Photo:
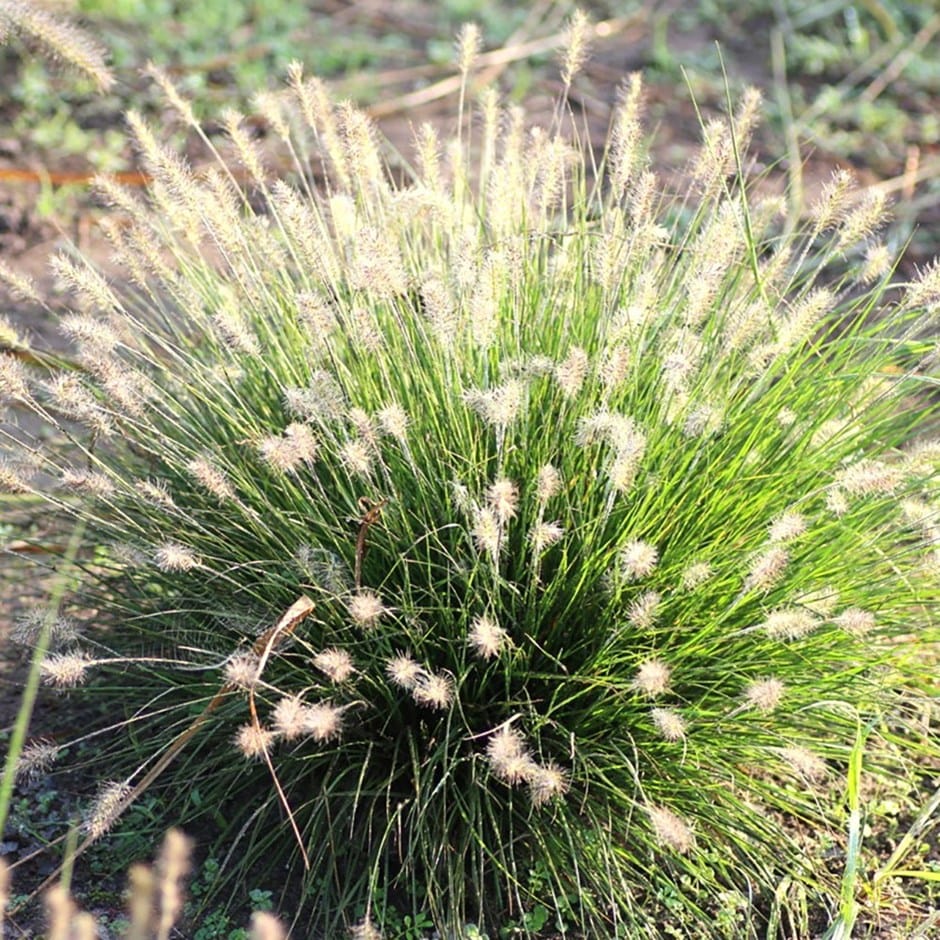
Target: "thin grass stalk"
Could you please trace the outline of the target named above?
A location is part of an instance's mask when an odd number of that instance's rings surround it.
[[[17,765],[23,750],[39,689],[42,664],[48,651],[51,630],[70,589],[77,557],[82,547],[86,528],[85,522],[78,520],[73,527],[63,554],[61,567],[54,580],[49,593],[49,601],[37,639],[13,728],[0,784],[0,832],[4,831],[9,811],[17,773]]]

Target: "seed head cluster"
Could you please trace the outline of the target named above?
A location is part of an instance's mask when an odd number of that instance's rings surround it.
[[[522,734],[511,727],[503,727],[495,732],[487,742],[486,755],[493,772],[498,778],[511,785],[527,782],[533,775],[537,765]]]
[[[780,703],[784,694],[784,683],[775,677],[752,682],[745,690],[745,699],[748,704],[761,712],[772,712]]]
[[[347,605],[349,615],[353,622],[363,628],[372,629],[376,627],[381,619],[390,613],[378,595],[370,591],[360,591],[350,598]]]
[[[658,551],[655,546],[639,539],[628,543],[621,553],[621,566],[626,577],[631,580],[638,580],[648,577],[653,571],[659,559]]]
[[[485,615],[476,618],[472,623],[468,639],[468,643],[477,655],[486,660],[491,659],[499,654],[509,641],[508,634],[492,617]]]
[[[662,660],[654,659],[643,662],[638,668],[634,680],[634,687],[640,692],[647,696],[655,698],[664,694],[669,688],[671,677],[671,669]]]

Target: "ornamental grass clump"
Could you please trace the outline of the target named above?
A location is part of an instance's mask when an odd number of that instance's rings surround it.
[[[848,176],[837,175],[802,222],[781,219],[783,201],[751,193],[745,146],[761,105],[750,91],[733,117],[707,124],[687,193],[668,196],[642,150],[640,78],[629,79],[600,162],[571,130],[565,101],[542,129],[487,90],[450,142],[423,125],[407,168],[388,172],[388,154],[368,118],[292,66],[287,91],[261,99],[271,132],[297,171],[291,178],[271,171],[239,114],[223,115],[235,156],[198,176],[135,114],[129,124],[152,183],[145,199],[102,179],[115,212],[105,225],[129,284],[111,283],[79,256],[61,256],[55,269],[76,300],[62,327],[78,349],[75,370],[31,375],[19,359],[3,355],[0,385],[7,396],[39,413],[67,444],[32,442],[3,468],[6,488],[40,492],[54,510],[84,520],[95,547],[81,590],[100,610],[100,624],[60,641],[44,667],[48,684],[107,696],[109,732],[95,738],[104,780],[84,825],[99,836],[146,790],[179,822],[216,826],[233,875],[264,864],[312,935],[365,925],[377,935],[389,912],[428,912],[441,931],[519,923],[538,904],[552,911],[550,928],[572,936],[647,937],[678,916],[706,925],[731,890],[753,918],[786,901],[785,876],[823,898],[838,874],[818,846],[840,837],[844,814],[833,793],[864,724],[880,735],[865,768],[875,782],[912,770],[910,703],[924,683],[926,647],[936,641],[938,552],[937,321],[940,266],[896,287],[876,236],[884,206],[852,194]],[[152,71],[198,135],[213,146],[164,75]],[[50,491],[32,481],[39,471],[62,482]]]

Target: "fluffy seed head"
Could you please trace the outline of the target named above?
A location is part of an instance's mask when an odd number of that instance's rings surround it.
[[[657,548],[649,543],[641,540],[633,540],[622,550],[620,558],[622,571],[628,580],[637,580],[647,577],[656,567],[659,557]]]
[[[56,59],[66,63],[94,82],[100,92],[106,92],[114,83],[114,76],[106,64],[106,52],[91,35],[35,4],[34,3],[4,3],[0,13],[0,40],[6,27],[11,27],[38,43]]]
[[[492,617],[486,615],[475,618],[468,636],[468,644],[476,654],[486,661],[498,655],[507,644],[509,640],[507,633]]]
[[[409,423],[408,413],[399,404],[391,404],[378,412],[377,417],[379,426],[384,433],[404,443],[407,437],[407,430]]]
[[[254,652],[242,652],[230,655],[223,668],[223,674],[226,684],[232,687],[243,691],[247,691],[256,687],[260,681],[259,669],[260,663],[259,657]]]
[[[930,540],[930,533],[936,519],[940,514],[926,500],[918,499],[906,499],[901,501],[899,507],[904,520],[913,528],[922,530],[926,539]]]
[[[489,554],[495,559],[499,552],[501,545],[501,529],[497,513],[492,509],[484,507],[478,509],[474,514],[474,523],[471,533],[475,544],[479,551]]]
[[[184,122],[192,127],[199,125],[189,101],[183,98],[174,84],[166,73],[152,62],[147,62],[144,72],[159,85],[163,95],[172,106],[180,115]]]
[[[511,480],[504,478],[499,478],[489,488],[487,492],[488,503],[496,516],[498,523],[502,526],[515,516],[518,508],[519,494],[518,487]]]
[[[15,299],[27,301],[38,304],[42,304],[42,298],[36,288],[32,279],[12,269],[0,261],[0,284],[4,284],[10,291]],[[2,42],[2,23],[0,23],[0,42]]]
[[[364,440],[357,438],[343,443],[339,450],[339,457],[347,472],[360,476],[366,477],[371,473],[373,457],[372,450]]]
[[[108,437],[113,433],[114,427],[110,417],[104,412],[94,394],[78,375],[71,374],[60,374],[45,385],[53,406],[64,415],[80,422],[103,437]]]
[[[783,696],[785,688],[783,682],[775,678],[768,678],[750,683],[745,690],[744,696],[747,704],[761,712],[768,713],[773,711],[779,704]]]
[[[745,589],[751,590],[767,591],[780,581],[784,574],[789,563],[789,554],[785,549],[778,547],[772,547],[755,557],[745,580]]]
[[[419,170],[418,174],[421,185],[429,194],[439,195],[443,193],[440,168],[440,139],[434,127],[427,123],[423,123],[415,134],[414,149]]]
[[[629,77],[627,85],[616,110],[611,138],[611,165],[610,176],[613,192],[619,196],[624,194],[639,162],[642,127],[640,120],[642,99],[642,74],[634,71]],[[640,212],[634,218],[645,220],[646,212]]]
[[[793,540],[803,534],[807,528],[807,523],[805,517],[799,513],[790,511],[782,514],[773,521],[768,528],[768,535],[771,542],[785,542]]]
[[[265,184],[266,174],[262,165],[258,148],[251,136],[246,130],[244,124],[244,116],[234,109],[229,107],[224,107],[219,116],[235,148],[240,161],[254,181],[261,185]]]
[[[828,585],[820,588],[803,592],[794,599],[794,604],[807,610],[819,618],[828,619],[838,604],[839,598],[839,592],[835,587]]]
[[[329,648],[313,656],[313,664],[329,678],[331,682],[339,684],[347,680],[355,671],[350,654],[343,649]]]
[[[903,299],[903,303],[906,308],[930,307],[940,301],[940,258],[935,260],[917,272],[915,279],[910,283]]]
[[[421,285],[420,292],[424,311],[434,335],[439,343],[447,349],[451,349],[459,329],[459,322],[457,317],[453,298],[446,283],[439,278],[431,277]]]
[[[712,566],[706,562],[694,562],[686,568],[681,577],[681,584],[684,589],[691,590],[699,586],[709,580],[712,576],[714,572]]]
[[[588,371],[589,361],[587,353],[579,347],[574,347],[569,352],[566,358],[556,366],[554,371],[556,380],[565,398],[572,398],[580,391]]]
[[[153,558],[154,564],[161,570],[167,572],[187,572],[199,567],[201,563],[195,552],[186,546],[171,542],[160,546],[154,551]]]
[[[235,745],[246,759],[261,759],[269,750],[276,739],[276,734],[272,731],[254,723],[249,723],[240,727],[235,738]]]
[[[839,169],[833,172],[831,180],[825,185],[818,200],[811,208],[811,213],[815,219],[814,232],[819,233],[839,223],[843,217],[855,184],[854,176],[849,172],[843,169]]]
[[[828,770],[826,763],[817,755],[805,747],[799,746],[791,746],[779,750],[779,755],[795,774],[811,782],[819,781],[827,776]]]
[[[342,241],[350,240],[354,238],[359,228],[359,221],[355,202],[350,196],[341,193],[333,196],[329,199],[329,210],[336,236]]]
[[[116,491],[115,486],[107,476],[99,472],[67,469],[62,472],[61,481],[62,486],[69,490],[83,493],[93,498],[106,499],[114,495]]]
[[[304,718],[304,730],[317,742],[324,743],[338,739],[343,733],[343,709],[327,702],[309,706],[305,709]]]
[[[261,349],[259,339],[244,315],[232,302],[221,305],[212,313],[211,320],[221,342],[235,351],[254,358],[260,357]]]
[[[488,424],[498,429],[504,429],[516,419],[521,411],[524,399],[525,385],[520,380],[511,380],[501,385],[486,391],[473,390],[465,393],[464,398],[468,405]]]
[[[846,493],[841,489],[837,488],[833,488],[827,492],[826,501],[826,508],[837,517],[840,518],[846,514],[849,510],[850,506]]]
[[[649,629],[655,623],[662,598],[658,592],[652,591],[645,591],[629,606],[628,617],[632,625],[642,629]]]
[[[331,374],[323,370],[316,370],[311,375],[307,387],[290,387],[285,389],[284,394],[285,403],[289,411],[303,419],[323,423],[339,420],[346,413],[346,399],[341,387]]]
[[[384,935],[374,924],[369,916],[353,926],[350,930],[350,940],[385,940]]]
[[[40,674],[44,683],[59,689],[64,689],[76,687],[84,682],[89,668],[94,664],[94,660],[86,653],[77,651],[58,653],[46,657],[40,665]]]
[[[132,789],[126,782],[110,782],[102,786],[85,819],[84,827],[90,837],[96,839],[104,835],[111,827],[126,807],[125,802]]]
[[[75,937],[78,914],[76,906],[70,897],[67,889],[64,884],[60,882],[52,886],[46,893],[44,897],[44,905],[52,936],[57,939],[62,936]],[[90,940],[86,937],[76,937],[75,940]],[[8,876],[8,868],[1,869]],[[0,21],[0,28],[2,28],[2,21]]]
[[[891,268],[893,255],[890,248],[884,243],[869,245],[865,253],[864,262],[859,273],[859,279],[863,284],[868,285],[878,281],[888,273]]]
[[[904,462],[905,472],[911,475],[933,477],[940,469],[940,438],[926,438],[916,442],[906,450]]]
[[[62,320],[61,329],[64,334],[81,346],[83,357],[93,363],[111,355],[119,343],[119,336],[108,323],[99,317],[88,314],[71,314]]]
[[[304,465],[312,464],[316,457],[318,446],[312,431],[308,425],[299,423],[292,423],[285,430],[282,436],[270,436],[262,440],[259,446],[259,451],[263,460],[273,469],[285,473],[295,472]]]
[[[876,618],[871,612],[855,607],[850,607],[843,612],[832,621],[842,629],[858,637],[863,637],[872,631],[876,625]]]
[[[537,488],[536,492],[538,500],[543,503],[547,501],[556,495],[561,491],[562,484],[562,480],[560,472],[557,468],[550,464],[546,464],[539,471],[537,482]]]
[[[472,67],[481,48],[481,37],[479,27],[474,23],[464,23],[458,35],[457,46],[457,64],[461,73],[466,74]]]
[[[385,671],[390,680],[399,687],[409,691],[415,688],[419,679],[426,672],[420,664],[406,654],[400,653],[386,661]]]
[[[627,415],[613,413],[606,415],[606,428],[605,435],[610,446],[619,457],[632,457],[638,460],[642,458],[646,445],[646,437],[633,418]]]
[[[639,667],[633,682],[634,689],[650,697],[656,697],[665,693],[669,687],[671,676],[671,670],[662,660],[654,659],[643,662]]]
[[[820,620],[807,610],[792,608],[772,611],[765,619],[761,625],[762,629],[771,637],[777,639],[792,640],[801,638],[807,635],[820,625]]]
[[[10,639],[18,644],[26,646],[35,646],[50,617],[50,612],[42,608],[29,608],[18,615],[10,632]],[[76,642],[80,638],[82,631],[75,621],[67,617],[55,617],[48,626],[50,647],[59,647]]]
[[[797,346],[811,337],[826,312],[831,309],[835,301],[834,295],[826,289],[815,289],[803,298],[778,325],[777,336],[779,349],[789,349]]]
[[[553,761],[551,761],[544,765],[535,764],[529,773],[527,780],[533,806],[540,807],[565,794],[569,788],[569,775],[566,769]]]
[[[850,430],[851,426],[845,418],[836,418],[824,421],[814,430],[811,442],[814,447],[821,450],[827,448],[830,443],[840,438]]]
[[[284,927],[278,918],[273,915],[263,911],[255,911],[251,917],[251,940],[286,940],[287,936]]]
[[[632,354],[630,349],[625,345],[620,344],[609,348],[605,353],[599,372],[599,377],[607,390],[612,391],[622,384],[627,377],[632,363]]]
[[[336,107],[336,112],[345,153],[346,165],[352,179],[359,181],[363,188],[381,189],[383,184],[382,161],[376,141],[376,129],[368,115],[345,102]]]
[[[684,415],[682,423],[682,432],[686,437],[694,438],[717,433],[721,428],[723,421],[723,415],[720,409],[705,402],[692,405]]]
[[[539,554],[552,545],[559,541],[564,535],[564,529],[558,522],[540,522],[533,527],[529,534],[529,539],[536,554]]]
[[[566,27],[563,47],[564,53],[562,64],[562,81],[566,86],[570,84],[574,76],[582,67],[587,59],[591,29],[590,22],[583,11],[576,9],[571,16]]]
[[[373,296],[390,298],[401,295],[408,288],[408,277],[395,240],[389,238],[388,231],[370,226],[358,229],[355,237],[356,255],[349,276],[354,286],[370,292]],[[370,337],[362,335],[368,349],[379,348],[382,341],[380,336]]]
[[[837,243],[837,248],[841,250],[850,247],[875,232],[882,224],[886,217],[886,196],[882,191],[869,189],[859,203],[848,211],[840,227]]]
[[[235,492],[225,475],[206,457],[199,457],[191,460],[186,464],[186,468],[194,480],[220,501],[234,500],[236,496]]]
[[[290,741],[296,740],[306,733],[305,717],[306,707],[299,696],[283,696],[276,704],[272,713],[272,724],[274,732],[285,740]]]
[[[660,843],[664,846],[682,854],[688,853],[693,844],[693,835],[691,829],[678,815],[663,807],[649,807],[648,811],[653,829]]]
[[[612,489],[618,493],[626,493],[631,489],[636,479],[637,473],[640,467],[640,460],[641,454],[630,450],[623,450],[616,453],[608,466],[607,473]]]
[[[511,785],[515,785],[528,782],[537,771],[538,766],[534,761],[522,734],[509,726],[504,725],[490,736],[486,752],[488,761],[493,772],[498,778]]]
[[[183,883],[190,872],[193,849],[193,841],[177,829],[171,828],[166,834],[154,869],[139,863],[129,871],[131,889],[129,903],[132,934],[140,930],[153,931],[153,935],[161,937],[169,936],[171,929],[180,916],[184,904]],[[99,936],[96,928],[88,940],[93,940]]]
[[[651,712],[653,723],[662,736],[669,741],[676,741],[684,739],[686,732],[686,722],[679,713],[670,709],[654,708]]]
[[[153,481],[147,480],[140,480],[135,485],[135,489],[140,496],[148,502],[154,505],[169,509],[175,508],[176,505],[169,491],[167,483],[162,480]]]
[[[903,482],[904,474],[900,467],[892,466],[880,461],[864,458],[845,468],[839,475],[837,483],[848,495],[860,497],[893,494]]]
[[[375,450],[378,444],[378,432],[375,420],[366,410],[359,407],[350,407],[346,418],[355,430],[359,439],[371,449]]]
[[[411,692],[416,703],[435,710],[445,710],[452,704],[454,697],[453,681],[443,674],[423,673],[418,678]]]
[[[59,754],[60,748],[50,740],[38,739],[25,744],[16,763],[15,776],[17,781],[27,781],[32,780],[46,772],[53,765]]]
[[[29,484],[21,468],[16,464],[4,458],[0,460],[0,493],[5,493],[14,495],[29,492]]]
[[[12,400],[30,401],[30,393],[26,371],[21,362],[10,353],[0,353],[0,397]]]
[[[371,629],[377,626],[380,619],[391,611],[384,605],[380,597],[371,591],[362,591],[353,595],[347,603],[347,609],[350,616],[357,625],[367,629]]]

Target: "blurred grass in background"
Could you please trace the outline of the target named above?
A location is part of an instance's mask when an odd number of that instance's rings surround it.
[[[119,116],[130,107],[150,114],[162,107],[146,81],[133,77],[151,58],[170,70],[178,84],[208,111],[220,102],[249,111],[253,93],[276,85],[290,60],[302,61],[307,71],[338,82],[338,91],[366,104],[375,99],[380,83],[370,80],[369,71],[395,69],[406,91],[432,79],[435,64],[445,73],[452,59],[452,37],[463,20],[477,20],[491,49],[555,30],[571,3],[536,3],[509,8],[489,0],[376,2],[241,0],[200,4],[170,0],[79,0],[53,5],[74,15],[107,46],[123,79],[109,96],[94,97],[92,87],[71,75],[57,75],[13,45],[0,49],[0,72],[6,92],[0,98],[0,138],[19,137],[31,158],[46,153],[46,161],[77,156],[97,171],[129,168]],[[635,16],[644,29],[599,51],[606,89],[610,71],[644,69],[650,83],[672,87],[688,82],[707,99],[723,100],[722,58],[731,80],[761,85],[769,94],[768,122],[778,146],[795,128],[802,142],[836,160],[858,161],[884,175],[897,173],[913,145],[933,157],[940,146],[940,117],[934,104],[940,91],[939,14],[931,3],[884,0],[808,2],[801,0],[707,0],[693,6],[672,0],[649,3],[583,3],[592,18]],[[549,80],[537,70],[552,58],[545,54],[505,73],[506,88]]]

